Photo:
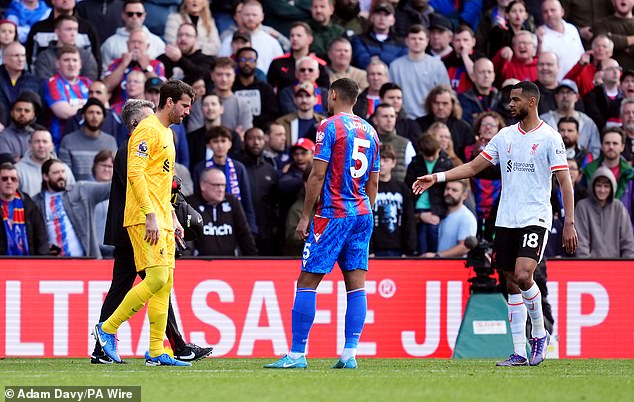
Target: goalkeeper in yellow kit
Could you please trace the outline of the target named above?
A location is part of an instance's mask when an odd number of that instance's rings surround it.
[[[169,297],[172,288],[175,263],[175,231],[183,231],[170,202],[172,180],[174,175],[175,149],[172,131],[168,128],[172,124],[179,124],[189,112],[194,96],[193,88],[181,81],[169,80],[160,90],[160,97],[157,114],[144,118],[131,135],[128,145],[128,160],[126,198],[124,222],[131,239],[137,271],[145,270],[146,277],[128,292],[119,306],[107,320],[96,325],[94,333],[104,352],[115,362],[122,362],[117,350],[115,334],[121,324],[135,314],[148,302],[148,315],[150,323],[150,346],[145,355],[147,366],[167,365],[174,366],[190,366],[190,363],[176,360],[164,352],[163,343],[168,313]]]

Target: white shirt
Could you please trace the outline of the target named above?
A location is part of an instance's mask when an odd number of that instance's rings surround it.
[[[544,25],[545,32],[542,38],[541,48],[541,52],[547,51],[555,53],[558,57],[559,61],[560,69],[558,76],[558,81],[561,81],[565,76],[579,60],[585,51],[582,44],[577,28],[572,24],[562,21],[564,28],[563,33],[550,29],[548,26]]]
[[[119,27],[114,34],[105,40],[101,47],[102,61],[102,71],[107,71],[108,67],[115,59],[120,57],[123,53],[128,51],[127,42],[129,38],[129,33],[125,27]],[[149,45],[147,53],[150,57],[150,59],[156,59],[157,57],[165,52],[165,44],[161,38],[150,32],[146,25],[142,28],[146,35]]]
[[[534,130],[526,132],[520,127],[520,123],[502,129],[488,144],[481,155],[494,165],[500,163],[502,187],[499,208],[496,220],[496,226],[511,228],[521,228],[533,225],[543,227],[550,231],[552,220],[552,210],[550,202],[552,179],[552,172],[568,169],[565,146],[560,134],[547,124],[542,121]]]

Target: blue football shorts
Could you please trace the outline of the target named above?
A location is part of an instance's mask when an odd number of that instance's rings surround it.
[[[327,218],[315,216],[303,249],[302,262],[302,271],[319,274],[331,273],[336,261],[342,271],[351,271],[357,269],[368,270],[369,245],[374,223],[372,214],[339,218]]]

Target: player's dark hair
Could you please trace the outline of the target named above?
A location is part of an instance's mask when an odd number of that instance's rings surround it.
[[[205,135],[205,143],[209,143],[213,139],[222,137],[227,138],[232,143],[232,135],[229,129],[225,127],[221,126],[215,126],[206,130]]]
[[[379,96],[381,99],[385,96],[386,92],[393,90],[398,90],[402,92],[402,88],[398,85],[392,82],[387,82],[381,86],[379,90]]]
[[[171,98],[174,103],[178,102],[183,97],[181,96],[187,95],[193,100],[195,96],[195,93],[192,87],[184,82],[179,80],[168,80],[160,89],[160,97],[159,102],[158,109],[163,109],[165,106],[168,98]]]
[[[571,116],[565,116],[558,120],[557,126],[558,130],[560,126],[562,123],[571,123],[575,125],[577,131],[579,131],[579,121],[573,117]]]
[[[434,134],[427,132],[422,135],[418,138],[417,144],[421,152],[425,156],[430,157],[435,156],[440,148],[440,144],[438,140]]]
[[[512,89],[519,89],[522,91],[522,95],[527,98],[534,97],[536,98],[536,103],[539,103],[540,97],[540,93],[539,89],[535,83],[528,81],[521,81],[513,86]]]
[[[357,83],[353,80],[348,78],[343,78],[336,80],[330,85],[330,90],[335,91],[340,98],[342,100],[348,104],[353,105],[355,104],[359,93],[359,87]]]

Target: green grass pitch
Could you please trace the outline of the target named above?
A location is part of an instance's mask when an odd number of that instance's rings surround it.
[[[496,368],[493,360],[387,359],[359,359],[359,370],[334,370],[329,368],[336,360],[309,359],[309,369],[268,370],[261,367],[275,359],[224,359],[211,357],[184,368],[162,367],[146,367],[141,359],[131,359],[127,365],[90,365],[88,359],[0,359],[0,384],[3,390],[6,385],[81,385],[120,386],[141,385],[143,402],[200,401],[491,401],[519,402],[538,401],[634,401],[634,360],[546,360],[540,367]]]

